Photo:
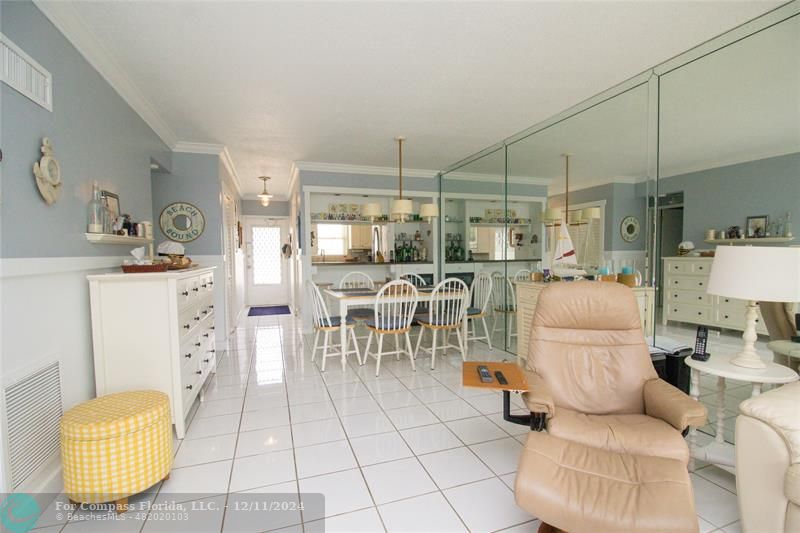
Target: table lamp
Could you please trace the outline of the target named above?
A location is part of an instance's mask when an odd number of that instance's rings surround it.
[[[707,289],[708,294],[744,300],[747,302],[745,317],[745,329],[742,337],[744,342],[743,349],[731,359],[730,364],[750,368],[765,368],[766,365],[756,352],[755,346],[756,338],[757,301],[786,302],[800,302],[800,248],[745,246],[717,246]]]

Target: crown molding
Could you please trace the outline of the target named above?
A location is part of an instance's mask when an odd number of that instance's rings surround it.
[[[145,122],[169,148],[176,144],[177,136],[113,57],[88,28],[71,2],[60,2],[33,0],[38,8],[93,67]]]
[[[310,171],[340,173],[383,176],[397,177],[397,167],[387,167],[343,164],[303,161],[298,161],[293,164],[300,171]],[[421,178],[427,178],[432,179],[439,173],[435,170],[419,169],[412,169],[410,168],[403,171],[404,177]]]
[[[460,172],[450,172],[442,177],[446,180],[453,180],[502,183],[507,181],[504,176],[483,174],[482,173]],[[516,184],[533,185],[548,186],[552,184],[553,180],[549,178],[543,178],[520,176],[508,176],[507,182]]]
[[[227,151],[226,146],[222,144],[179,141],[173,145],[172,150],[174,152],[214,155],[221,155],[223,151]]]
[[[292,163],[290,169],[290,177],[287,189],[289,194],[292,195],[294,190],[298,183],[300,170],[294,161]]]

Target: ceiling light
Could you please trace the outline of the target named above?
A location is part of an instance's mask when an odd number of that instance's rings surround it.
[[[382,212],[381,207],[379,203],[368,203],[363,205],[362,211],[362,215],[372,221],[376,218],[382,216]]]
[[[260,197],[260,202],[263,207],[268,207],[270,203],[270,199],[267,197]]]
[[[263,202],[266,198],[268,206],[268,200],[274,197],[267,190],[266,185],[267,181],[271,179],[269,176],[261,176],[257,179],[263,180],[263,188],[262,192],[257,195],[262,201],[262,205],[264,205]]]
[[[437,204],[431,203],[421,204],[420,212],[420,216],[428,221],[428,223],[432,222],[432,219],[439,216],[439,209]]]

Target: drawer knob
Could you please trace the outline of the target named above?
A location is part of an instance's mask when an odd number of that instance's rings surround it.
[[[699,282],[698,284],[699,286],[703,286],[703,282]]]
[[[217,351],[214,349],[209,350],[210,353],[214,353]]]
[[[698,296],[698,300],[702,300],[702,296]]]
[[[206,315],[210,312],[208,310],[204,310],[203,312],[202,310],[202,314]]]
[[[209,287],[208,286],[208,284],[204,284],[200,287],[205,288]]]
[[[701,315],[702,315],[702,312],[699,312],[696,314]]]
[[[192,355],[193,354],[189,353],[187,355],[186,353],[184,357],[190,359],[191,359]]]
[[[210,305],[209,308],[210,309],[214,309],[214,305]]]
[[[189,292],[187,291],[183,291],[181,294],[184,296],[188,296],[189,294]]]
[[[729,318],[729,315],[725,315],[724,318],[727,319]]]
[[[213,330],[216,328],[213,326],[211,326],[210,329]]]
[[[195,322],[196,321],[199,321],[200,319],[200,317],[194,317]]]
[[[188,390],[192,390],[193,388],[193,386],[191,385],[187,385],[186,388]]]
[[[189,324],[185,324],[183,327],[183,328],[188,330],[189,328],[190,330],[190,326]]]
[[[208,338],[209,336],[209,334],[207,333],[202,335],[204,336],[202,337]]]
[[[203,371],[199,370],[194,373],[198,375],[202,374],[202,372]]]
[[[210,358],[207,358],[202,361],[206,363],[210,362]]]
[[[198,342],[198,343],[193,344],[197,347],[200,347],[201,345],[202,344]]]
[[[198,292],[199,292],[199,288],[195,287],[191,289],[193,290],[191,291]]]
[[[215,282],[211,281],[207,283],[212,286],[215,284],[213,283]]]

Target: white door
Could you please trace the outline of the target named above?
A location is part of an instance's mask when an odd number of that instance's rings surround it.
[[[247,304],[251,306],[266,305],[287,305],[290,301],[289,291],[290,283],[288,272],[289,261],[284,258],[281,252],[281,247],[288,242],[288,219],[267,219],[258,217],[250,219],[246,222],[244,239],[246,244],[247,278]]]

